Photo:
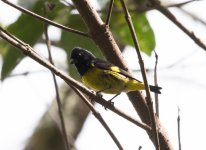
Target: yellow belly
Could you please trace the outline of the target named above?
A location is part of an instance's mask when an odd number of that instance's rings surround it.
[[[122,92],[127,92],[139,90],[143,90],[144,88],[144,84],[137,81],[138,80],[129,79],[129,78],[122,75],[117,72],[105,70],[103,72],[103,70],[91,68],[83,75],[82,80],[83,83],[90,88],[91,88],[96,91],[101,91],[105,93],[114,94]]]

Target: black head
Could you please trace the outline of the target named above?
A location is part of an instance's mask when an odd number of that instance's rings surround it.
[[[90,52],[84,49],[79,47],[76,47],[72,49],[70,58],[70,62],[71,64],[75,64],[75,65],[77,69],[80,74],[80,75],[84,75],[85,72],[89,69],[91,62],[91,61],[95,59],[95,56]]]

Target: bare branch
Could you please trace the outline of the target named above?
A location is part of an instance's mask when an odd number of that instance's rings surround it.
[[[168,7],[181,7],[190,3],[200,1],[202,0],[188,0],[190,1],[180,2],[182,3],[172,4],[164,7],[170,8]]]
[[[206,21],[205,21],[201,19],[197,16],[191,13],[184,9],[180,7],[178,7],[182,12],[190,16],[191,18],[192,16],[192,19],[196,20],[194,21],[199,21],[201,23],[206,26]]]
[[[87,0],[72,0],[75,6],[79,12],[82,18],[87,26],[89,30],[90,35],[93,40],[104,54],[107,60],[123,69],[128,70],[129,73],[131,73],[130,69],[123,58],[120,50],[116,43],[112,34],[108,27],[106,26],[100,17],[97,12],[91,4],[90,5],[91,1]],[[139,91],[134,91],[136,92],[131,92],[127,93],[128,97],[136,111],[142,120],[142,121],[148,125],[150,125],[150,119],[148,111],[148,107],[145,101],[145,98],[143,94]],[[160,135],[161,144],[161,148],[165,150],[171,150],[173,149],[169,139],[166,133],[166,132],[161,124],[158,119],[158,124]],[[150,138],[153,139],[152,134],[152,132],[147,132]]]
[[[144,6],[138,6],[135,8],[128,8],[129,12],[135,12],[140,13],[153,10],[155,9],[155,7],[148,5]],[[193,2],[202,1],[200,0],[190,0],[188,1],[179,3],[166,5],[164,7],[168,8],[177,7],[179,8],[184,6]],[[125,13],[121,10],[123,9],[116,8],[112,10],[114,14],[115,13]],[[105,9],[102,10],[98,10],[99,13],[105,12],[104,13],[108,11]]]
[[[106,25],[109,25],[109,23],[112,11],[114,0],[110,0],[109,9],[108,8],[107,18],[105,22]]]
[[[206,45],[195,35],[193,31],[191,31],[184,26],[181,22],[177,20],[175,16],[165,7],[162,5],[161,4],[159,0],[149,0],[154,8],[161,12],[164,15],[176,25],[186,34],[200,47],[204,49],[206,52]]]
[[[50,24],[57,27],[69,32],[77,34],[82,36],[89,37],[91,36],[87,33],[82,32],[71,28],[69,28],[65,26],[52,21],[37,14],[35,14],[35,13],[28,10],[22,7],[16,5],[6,0],[2,0],[3,2],[19,10],[20,11],[29,15],[46,23]]]
[[[146,92],[146,99],[149,111],[151,124],[152,124],[153,136],[156,149],[156,150],[160,150],[159,140],[158,133],[157,129],[155,116],[154,112],[153,105],[150,93],[149,85],[147,79],[144,65],[142,57],[140,51],[139,45],[137,41],[136,33],[132,22],[131,17],[127,8],[125,4],[124,0],[120,0],[122,6],[125,14],[125,18],[127,22],[128,26],[130,30],[134,45],[135,46],[139,61],[139,63],[141,70],[142,75],[144,82],[144,84]]]
[[[58,86],[55,74],[52,71],[51,73],[53,78],[55,89],[56,94],[56,98],[58,109],[60,119],[60,123],[62,131],[63,137],[65,144],[65,146],[66,150],[69,150],[70,148],[70,144],[69,146],[67,135],[65,123],[63,114],[62,110],[62,106],[60,98],[59,89],[58,91]],[[48,52],[49,60],[52,65],[54,65],[54,64],[51,52],[51,45],[48,34],[48,25],[49,24],[45,23],[45,40]],[[47,16],[47,7],[45,4],[45,12]]]
[[[117,146],[120,150],[123,150],[123,147],[122,146],[114,134],[109,127],[100,114],[100,113],[95,110],[93,106],[89,101],[79,90],[72,86],[71,87],[81,98],[89,108],[92,112],[93,114],[99,121],[106,130]]]
[[[136,125],[149,132],[151,131],[151,128],[147,125],[138,121],[122,112],[116,108],[115,107],[115,106],[110,103],[107,102],[107,101],[100,97],[95,95],[93,91],[90,90],[72,78],[65,73],[60,70],[43,58],[37,53],[27,44],[26,44],[18,39],[18,41],[12,37],[7,34],[4,29],[0,27],[0,37],[7,41],[9,43],[23,52],[23,54],[31,58],[54,73],[54,74],[58,76],[65,81],[68,85],[73,86],[85,94],[96,102],[111,110],[120,116]]]
[[[177,120],[178,130],[178,138],[179,150],[181,150],[181,142],[180,129],[180,108],[178,106],[178,116]]]
[[[154,49],[156,61],[155,62],[154,75],[154,85],[157,86],[158,86],[157,79],[157,68],[158,60],[158,56],[155,50]],[[159,118],[159,100],[158,95],[159,94],[155,93],[155,104],[156,110],[156,114]]]

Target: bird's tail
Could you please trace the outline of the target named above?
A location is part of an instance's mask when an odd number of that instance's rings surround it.
[[[149,88],[150,86],[150,91],[155,92],[153,93],[161,94],[161,91],[159,91],[163,88],[162,87],[154,86],[150,85]]]

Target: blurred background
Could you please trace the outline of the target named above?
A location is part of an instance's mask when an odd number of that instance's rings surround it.
[[[178,108],[180,109],[181,125],[181,135],[182,149],[192,150],[193,149],[206,149],[205,139],[206,129],[205,130],[206,122],[204,118],[206,111],[205,107],[206,89],[206,51],[197,45],[184,33],[174,24],[158,11],[152,10],[140,12],[138,8],[144,8],[144,1],[135,2],[128,0],[128,4],[140,45],[147,72],[149,83],[154,84],[155,49],[158,55],[158,84],[163,87],[161,96],[159,94],[160,115],[160,119],[168,134],[175,149],[178,149],[177,124]],[[51,73],[45,68],[31,59],[23,56],[20,52],[0,38],[0,67],[1,71],[0,94],[0,149],[7,150],[64,150],[57,107],[55,97],[55,89]],[[108,149],[117,149],[116,145],[112,141],[108,134],[99,122],[92,114],[86,106],[61,79],[57,78],[63,109],[68,137],[70,144],[74,146],[73,149],[83,150]],[[0,25],[5,29],[33,47],[38,53],[47,58],[48,56],[43,34],[44,30],[44,23],[24,14],[8,5],[0,1]],[[75,69],[69,65],[68,60],[71,49],[76,46],[81,46],[91,51],[98,57],[104,58],[100,51],[92,41],[84,37],[63,31],[53,26],[49,26],[48,34],[52,44],[52,55],[56,66],[78,80],[80,79]],[[52,6],[51,10],[46,14],[48,18],[62,24],[86,32],[86,28],[74,6],[71,1],[47,0],[35,0],[31,1],[23,0],[13,0],[12,2],[43,16],[45,16],[44,5]],[[153,150],[154,147],[145,131],[124,120],[96,103],[95,107],[101,114],[126,150],[134,150],[141,146],[143,150]],[[179,6],[169,7],[174,4],[179,4],[186,1],[174,0],[164,0],[162,2],[177,18],[181,23],[196,34],[204,44],[206,41],[206,0],[195,1]],[[110,24],[110,28],[118,44],[122,50],[125,59],[133,71],[134,75],[137,79],[142,80],[136,53],[132,43],[131,37],[118,1],[115,1],[114,7]],[[137,118],[136,113],[127,98],[125,94],[122,94],[114,100],[116,106],[129,115]],[[97,9],[102,19],[105,20],[109,1],[103,1],[97,0],[92,2],[93,6]],[[104,95],[104,99],[109,99],[112,95]]]

